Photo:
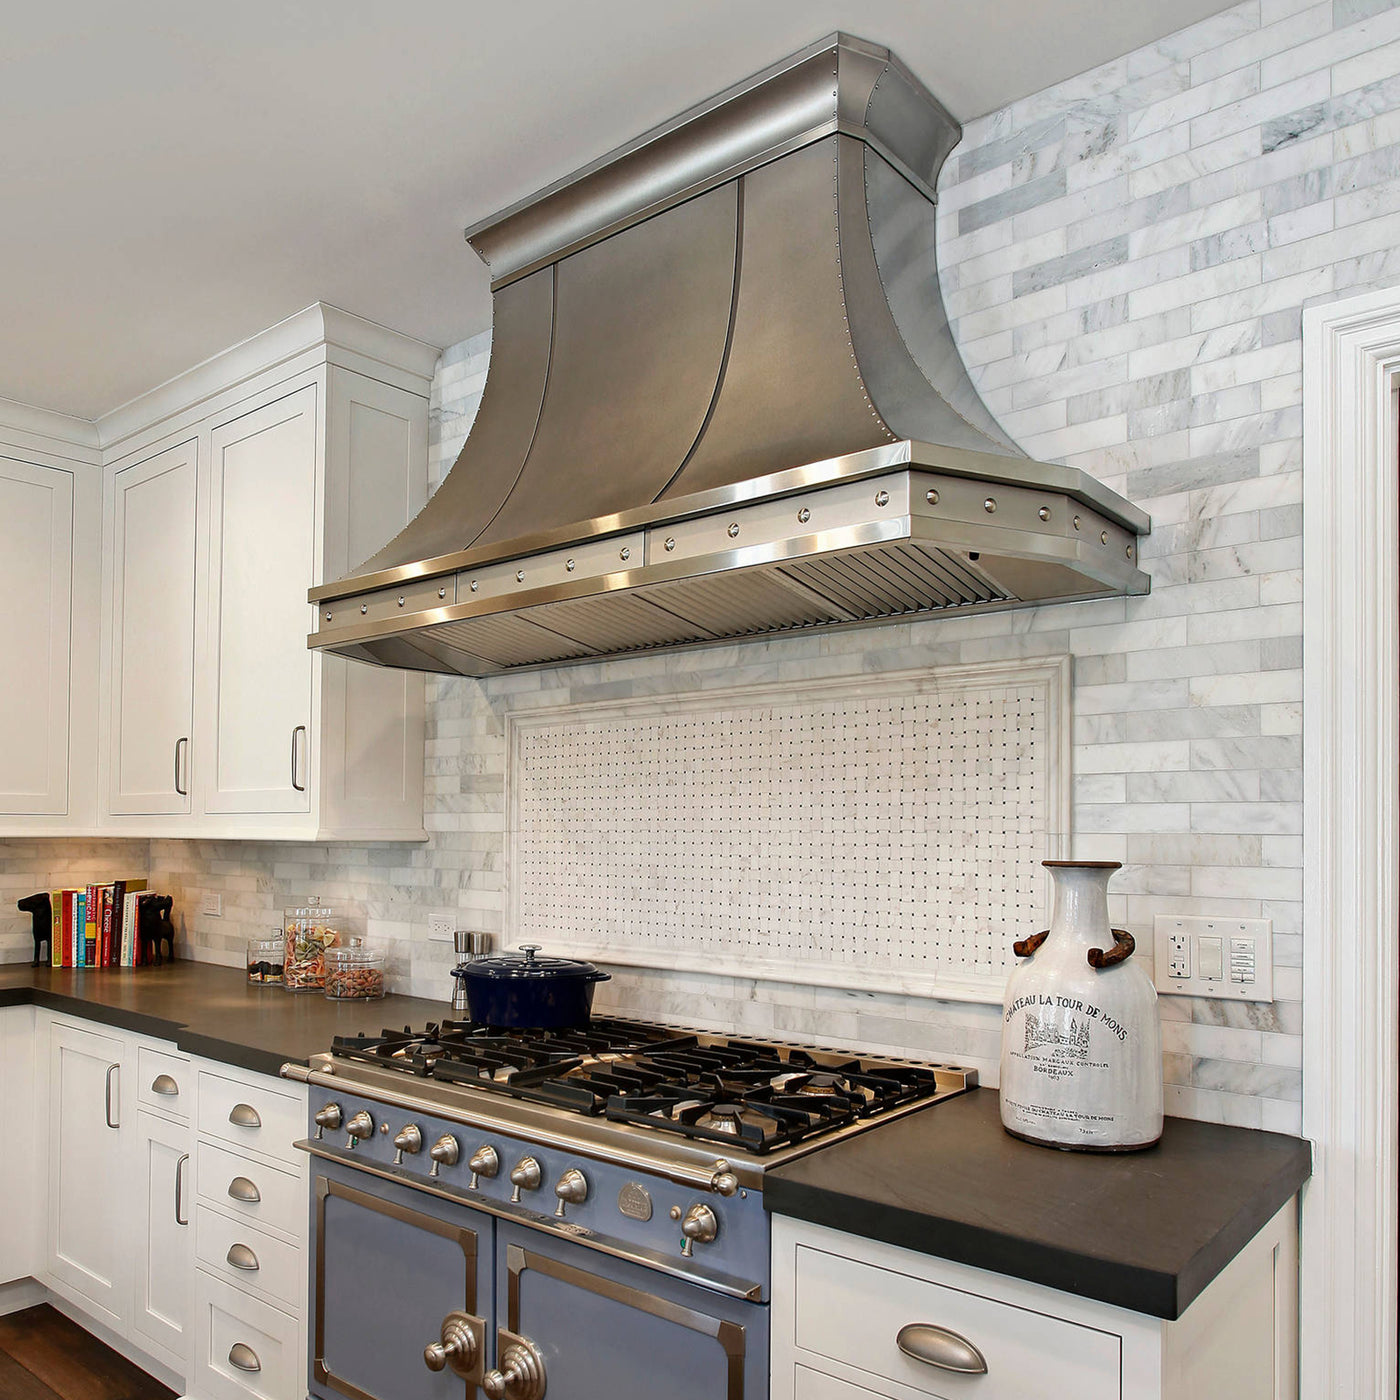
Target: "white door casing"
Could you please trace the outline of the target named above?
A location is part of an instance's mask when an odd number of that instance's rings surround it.
[[[1397,813],[1400,772],[1400,540],[1400,445],[1397,441],[1396,395],[1400,388],[1400,294],[1400,287],[1305,309],[1303,321],[1304,679],[1304,952],[1303,1131],[1314,1143],[1314,1174],[1303,1195],[1301,1252],[1301,1395],[1355,1400],[1397,1395],[1397,1053],[1400,1043],[1396,1001],[1400,975],[1400,824]]]

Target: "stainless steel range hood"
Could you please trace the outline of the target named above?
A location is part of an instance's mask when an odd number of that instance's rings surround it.
[[[382,665],[472,675],[804,628],[1147,591],[1136,542],[1151,526],[1144,513],[1080,471],[1027,460],[999,429],[972,386],[947,325],[935,264],[933,186],[960,127],[888,51],[840,34],[791,57],[467,232],[493,274],[494,327],[489,377],[474,427],[452,471],[417,519],[352,577],[311,591],[318,623],[309,645]]]

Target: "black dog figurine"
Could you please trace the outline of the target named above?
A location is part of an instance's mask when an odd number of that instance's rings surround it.
[[[162,965],[161,944],[166,944],[169,951],[169,958],[173,962],[174,925],[170,917],[173,901],[171,895],[143,898],[138,905],[137,937],[145,955],[144,960],[148,964]]]
[[[31,914],[33,923],[34,956],[31,966],[39,966],[51,962],[52,938],[52,907],[49,892],[40,892],[19,900],[16,905],[20,911]],[[41,957],[41,945],[44,951]]]

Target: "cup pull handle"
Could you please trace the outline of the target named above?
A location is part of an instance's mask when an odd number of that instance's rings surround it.
[[[231,1347],[228,1357],[229,1363],[238,1369],[247,1372],[259,1372],[261,1368],[259,1358],[253,1349],[242,1343],[236,1343]]]
[[[933,1324],[909,1324],[900,1329],[896,1339],[899,1350],[913,1359],[942,1370],[959,1374],[974,1375],[986,1374],[988,1369],[985,1358],[978,1348],[959,1334],[947,1328]]]
[[[251,1272],[258,1271],[260,1267],[257,1257],[253,1250],[245,1244],[235,1243],[230,1246],[226,1256],[226,1261],[233,1267],[245,1272]]]
[[[1034,934],[1023,940],[1017,940],[1013,942],[1013,951],[1016,957],[1028,957],[1035,953],[1048,937],[1048,930]]]
[[[229,1113],[228,1120],[233,1125],[246,1128],[259,1128],[261,1124],[260,1116],[252,1106],[244,1103],[239,1103],[234,1106]]]
[[[231,1199],[245,1203],[260,1203],[260,1191],[254,1182],[242,1175],[234,1177],[227,1188],[227,1194]]]
[[[151,1091],[157,1095],[168,1096],[178,1096],[179,1090],[177,1082],[169,1075],[162,1073],[155,1078],[151,1085]]]
[[[1135,941],[1132,935],[1125,930],[1113,929],[1114,946],[1108,950],[1092,948],[1087,951],[1087,960],[1089,965],[1096,970],[1101,970],[1123,962],[1135,951]]]

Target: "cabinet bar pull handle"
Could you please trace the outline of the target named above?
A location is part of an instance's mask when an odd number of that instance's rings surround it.
[[[933,1324],[910,1324],[901,1328],[897,1336],[897,1346],[905,1355],[944,1371],[969,1375],[986,1374],[988,1369],[985,1358],[978,1348],[959,1334],[949,1329]]]
[[[174,782],[175,790],[178,795],[188,796],[188,786],[181,786],[182,760],[182,747],[187,750],[190,739],[186,736],[176,740],[174,754]]]
[[[112,1116],[112,1078],[114,1073],[120,1070],[120,1066],[117,1062],[107,1067],[105,1085],[105,1105],[104,1109],[106,1126],[111,1129],[119,1129],[120,1125],[119,1121],[114,1122]]]
[[[245,1103],[239,1103],[232,1108],[228,1116],[228,1121],[233,1125],[246,1128],[259,1128],[261,1124],[260,1115],[253,1107]]]
[[[246,1203],[256,1203],[261,1201],[260,1192],[256,1184],[249,1179],[241,1175],[236,1177],[230,1182],[227,1192],[228,1196],[234,1200]]]
[[[306,789],[305,784],[298,782],[298,734],[307,735],[307,725],[298,725],[293,729],[291,739],[291,784],[294,790],[303,793]]]
[[[228,1357],[230,1364],[239,1369],[246,1372],[258,1372],[261,1368],[258,1356],[251,1348],[242,1343],[236,1343],[231,1347]]]
[[[251,1248],[241,1243],[235,1243],[230,1246],[226,1256],[227,1262],[233,1267],[246,1272],[258,1271],[260,1266],[257,1257]]]
[[[178,1096],[179,1090],[177,1082],[170,1076],[166,1074],[159,1074],[152,1083],[151,1089],[154,1094],[165,1096]]]
[[[183,1191],[182,1187],[183,1175],[183,1169],[189,1158],[189,1154],[185,1153],[178,1158],[175,1173],[175,1190],[174,1209],[176,1225],[187,1226],[189,1222],[183,1215]]]

